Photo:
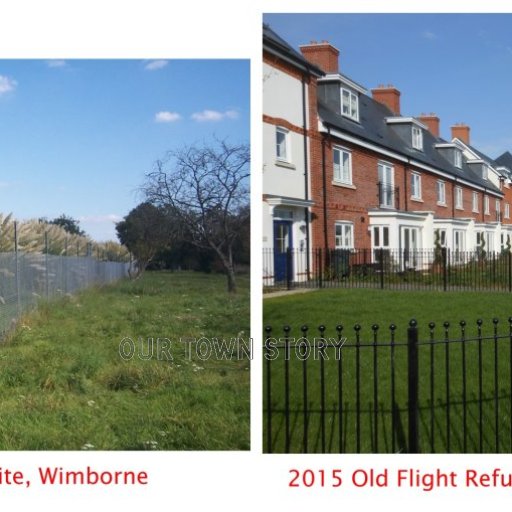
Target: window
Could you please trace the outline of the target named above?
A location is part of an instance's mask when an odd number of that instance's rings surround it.
[[[413,148],[420,150],[424,149],[423,148],[423,143],[422,130],[419,128],[413,125],[412,130],[412,144]]]
[[[462,152],[458,150],[454,150],[454,165],[458,168],[462,168]]]
[[[276,130],[276,158],[281,161],[290,162],[289,147],[289,131],[283,128],[277,127]]]
[[[389,226],[373,226],[373,248],[389,248]]]
[[[484,213],[487,215],[491,214],[490,213],[489,198],[488,196],[484,196]]]
[[[445,184],[445,182],[444,181],[438,180],[437,183],[437,203],[443,205],[447,204],[446,203]]]
[[[346,222],[335,222],[335,245],[336,249],[349,249],[353,248],[353,224]]]
[[[389,164],[382,162],[378,164],[378,176],[379,180],[378,184],[379,190],[379,203],[381,207],[392,208],[394,207],[394,176],[393,167]]]
[[[354,93],[349,90],[341,88],[342,102],[342,114],[358,122],[359,117],[358,110],[358,96]]]
[[[455,190],[455,207],[462,210],[463,208],[463,189],[460,187],[456,187]]]
[[[479,201],[478,194],[477,192],[473,192],[472,199],[472,211],[475,212],[479,212]]]
[[[495,209],[497,214],[497,218],[499,221],[501,211],[501,207],[500,200],[496,199],[495,202]]]
[[[511,218],[510,217],[510,207],[509,203],[505,203],[504,208],[504,217],[507,219]]]
[[[482,177],[484,180],[488,180],[488,172],[489,170],[488,166],[484,165],[482,165]]]
[[[333,178],[335,182],[337,182],[352,185],[352,170],[351,153],[347,151],[340,148],[334,148],[333,153]]]
[[[417,173],[412,173],[411,176],[411,195],[412,199],[416,199],[421,200],[421,175]]]
[[[439,245],[441,247],[446,247],[446,238],[447,234],[446,229],[436,229],[435,232],[435,245]]]

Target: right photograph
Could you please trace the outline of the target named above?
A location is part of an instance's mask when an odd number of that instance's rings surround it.
[[[336,14],[264,14],[263,19],[263,200],[262,204],[263,370],[263,451],[267,453],[512,453],[512,222],[509,209],[512,201],[512,104],[508,101],[512,67],[511,14]]]

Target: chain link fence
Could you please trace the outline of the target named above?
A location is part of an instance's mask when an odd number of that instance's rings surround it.
[[[92,285],[106,284],[124,277],[128,275],[129,263],[112,261],[101,261],[90,256],[76,256],[58,255],[36,252],[24,252],[16,250],[12,252],[0,252],[0,332],[2,336],[15,325],[17,320],[25,312],[36,306],[39,300],[65,296],[76,292]]]

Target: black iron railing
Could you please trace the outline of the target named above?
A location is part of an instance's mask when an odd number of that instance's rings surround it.
[[[413,319],[406,330],[393,324],[384,329],[375,324],[370,327],[356,324],[349,332],[340,324],[332,328],[322,325],[314,330],[307,326],[276,329],[267,325],[264,334],[264,446],[266,452],[342,453],[398,453],[487,453],[512,452],[512,316],[499,334],[499,320],[494,319],[486,325],[479,319],[471,326],[462,321],[451,329],[450,323],[419,325]]]
[[[429,250],[397,249],[348,249],[314,250],[309,253],[296,249],[288,249],[284,254],[278,254],[272,249],[263,249],[263,286],[269,289],[311,287],[367,287],[387,289],[398,289],[479,290],[512,291],[512,252],[505,249],[499,253],[479,249],[475,251],[460,251],[441,248]]]

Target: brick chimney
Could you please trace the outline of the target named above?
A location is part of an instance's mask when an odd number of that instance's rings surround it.
[[[371,90],[373,99],[378,102],[383,104],[389,108],[395,115],[400,116],[400,91],[392,85],[380,85],[376,88]]]
[[[319,42],[313,41],[307,45],[302,45],[299,47],[304,57],[309,61],[327,73],[339,73],[339,63],[338,65],[339,50],[326,41]]]
[[[431,133],[437,138],[440,136],[440,118],[434,113],[426,114],[422,113],[418,118],[419,121],[426,125]]]
[[[470,143],[470,127],[463,123],[458,123],[451,127],[452,138],[457,138],[469,145]]]

